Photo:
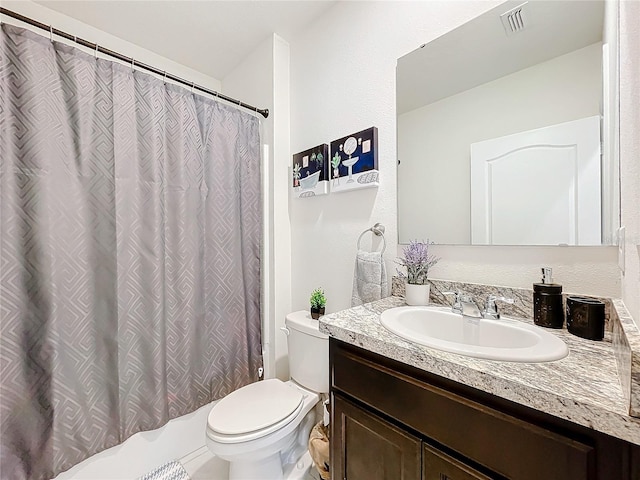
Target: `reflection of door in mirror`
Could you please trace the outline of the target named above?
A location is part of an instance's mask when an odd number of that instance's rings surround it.
[[[595,116],[587,118],[471,144],[471,226],[472,244],[497,245],[597,245],[601,244],[600,167],[600,117]]]
[[[590,216],[601,220],[600,234],[575,240],[570,237],[539,237],[540,228],[533,230],[534,235],[514,237],[510,234],[494,240],[493,244],[540,245],[577,244],[611,244],[615,230],[619,225],[617,157],[614,115],[616,84],[610,71],[616,67],[602,55],[616,46],[606,39],[615,38],[614,21],[606,21],[612,14],[602,1],[556,0],[527,3],[526,24],[522,31],[508,35],[502,29],[500,15],[520,2],[506,2],[398,60],[397,86],[398,181],[397,186],[399,243],[407,243],[412,239],[427,239],[440,244],[472,245],[472,209],[475,205],[471,195],[470,146],[477,143],[590,117],[601,117],[603,132],[594,137],[593,141],[603,140],[604,157],[598,160],[601,196]],[[560,207],[566,214],[557,217],[563,224],[544,227],[546,231],[566,228],[566,217],[573,206],[568,203]],[[606,81],[603,86],[603,67]]]

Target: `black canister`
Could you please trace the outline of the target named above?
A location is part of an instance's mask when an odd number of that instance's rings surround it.
[[[571,296],[567,298],[566,312],[567,316],[567,328],[570,333],[580,337],[592,340],[600,340],[604,337],[605,315],[605,304],[601,301],[589,298]]]
[[[564,321],[564,314],[562,294],[562,285],[549,283],[537,283],[533,284],[534,314],[534,323],[537,325],[550,328],[562,328]]]

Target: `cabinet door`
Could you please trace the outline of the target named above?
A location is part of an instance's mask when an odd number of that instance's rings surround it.
[[[471,467],[424,443],[423,458],[423,480],[491,480],[491,478],[479,472]]]
[[[337,395],[332,394],[331,458],[332,480],[419,480],[421,476],[421,440],[413,436]]]

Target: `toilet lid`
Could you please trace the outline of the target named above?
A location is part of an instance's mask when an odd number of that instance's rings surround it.
[[[263,381],[259,381],[236,390],[219,401],[212,409],[208,417],[208,426],[214,431],[226,435],[239,435],[265,429],[283,420],[299,409],[303,400],[303,394],[298,390],[277,379],[270,379]]]

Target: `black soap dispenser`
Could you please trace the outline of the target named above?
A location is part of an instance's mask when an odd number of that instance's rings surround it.
[[[562,285],[552,283],[552,269],[548,267],[542,267],[542,283],[537,283],[533,284],[534,312],[534,323],[539,326],[551,328],[562,328],[564,321],[564,312],[562,294]]]

